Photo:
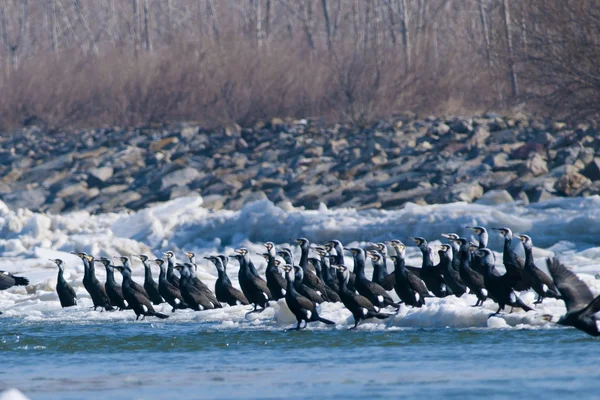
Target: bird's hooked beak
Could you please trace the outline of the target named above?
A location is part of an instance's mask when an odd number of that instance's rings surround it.
[[[423,243],[421,239],[413,237],[409,237],[408,239],[411,240],[417,244],[418,246],[422,244]]]
[[[172,258],[174,253],[170,252],[164,252],[166,253],[161,253],[169,259]]]
[[[522,243],[526,243],[527,241],[527,237],[524,235],[516,235]]]
[[[481,234],[481,229],[477,227],[466,226],[465,228],[470,230],[478,234],[478,235]]]

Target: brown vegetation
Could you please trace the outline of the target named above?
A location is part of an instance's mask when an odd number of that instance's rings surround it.
[[[170,120],[194,120],[209,125],[235,122],[244,125],[277,116],[314,116],[362,121],[407,110],[428,113],[460,113],[505,109],[517,105],[556,117],[597,117],[600,97],[600,10],[592,0],[547,0],[533,1],[499,0],[247,0],[5,0],[0,3],[0,128],[7,129],[33,122],[57,126],[134,124]]]

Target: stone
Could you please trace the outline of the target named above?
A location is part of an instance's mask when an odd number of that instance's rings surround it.
[[[530,203],[535,203],[548,200],[555,198],[554,194],[550,193],[549,191],[542,187],[540,187],[535,189],[528,195],[528,199]]]
[[[527,171],[531,172],[534,177],[537,176],[543,175],[548,173],[548,169],[546,161],[539,154],[535,153],[527,160],[525,164]]]
[[[163,190],[171,186],[183,186],[187,185],[193,181],[202,177],[202,174],[195,169],[190,167],[187,167],[177,170],[166,175],[161,179],[161,189]]]
[[[558,191],[562,193],[567,196],[571,196],[575,195],[583,188],[591,183],[589,179],[575,170],[575,168],[571,166],[567,166],[565,173],[557,180],[554,187]]]
[[[485,146],[486,140],[490,135],[490,132],[484,126],[480,126],[476,128],[476,129],[473,135],[468,139],[467,143],[470,147],[475,148],[482,148]]]
[[[169,148],[174,147],[172,146],[178,143],[179,143],[179,138],[175,136],[170,136],[172,137],[167,137],[152,143],[150,146],[150,151],[155,152]]]
[[[588,164],[582,172],[582,174],[591,180],[594,181],[600,180],[600,158],[596,157]]]
[[[465,119],[457,119],[453,121],[449,124],[449,125],[452,130],[453,131],[457,133],[468,133],[472,131],[473,130],[472,121]]]
[[[93,168],[88,171],[88,177],[87,182],[89,187],[99,187],[104,185],[106,181],[107,181],[113,176],[114,170],[111,166],[104,166],[106,167]]]
[[[476,202],[479,204],[489,205],[493,205],[513,202],[514,199],[507,190],[491,190],[483,194],[483,196]]]

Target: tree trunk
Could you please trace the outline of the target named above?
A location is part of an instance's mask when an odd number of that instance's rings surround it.
[[[263,42],[264,36],[263,38],[262,19],[262,13],[260,0],[254,0],[254,17],[255,27],[256,43],[258,48],[261,48],[263,46]]]
[[[88,24],[84,17],[80,7],[79,0],[73,0],[74,7],[77,17],[79,21],[83,26],[88,36],[90,42],[89,49],[92,50],[95,55],[98,55],[99,52],[97,47],[95,41],[93,34],[92,34]]]
[[[166,29],[167,31],[166,36],[166,40],[168,44],[171,44],[172,38],[173,27],[172,26],[172,0],[167,0],[166,3],[166,22],[167,20],[166,25],[167,25]]]
[[[332,49],[332,39],[331,24],[329,15],[328,2],[327,0],[322,0],[321,2],[322,6],[325,25],[326,31],[327,47],[330,52]]]
[[[51,0],[50,3],[50,28],[51,32],[52,50],[55,55],[57,54],[58,50],[58,44],[56,26],[56,0]]]
[[[508,54],[508,58],[510,73],[510,77],[513,97],[517,97],[519,93],[517,75],[515,64],[513,48],[511,31],[511,27],[510,12],[508,0],[503,0],[504,20],[505,29],[507,46]]]
[[[144,30],[145,48],[147,52],[152,52],[152,43],[150,35],[151,34],[150,19],[150,9],[149,0],[144,0],[143,6],[144,20]]]
[[[488,27],[487,22],[487,17],[484,2],[487,2],[487,0],[479,0],[479,10],[480,18],[482,26],[482,30],[488,63],[489,67],[493,67],[493,62],[491,54],[491,47]]]
[[[220,39],[220,32],[218,20],[217,18],[215,6],[213,0],[207,0],[206,4],[207,6],[207,13],[208,13],[212,23],[212,28],[214,37],[216,42],[219,43]]]
[[[138,0],[132,0],[133,16],[133,34],[134,54],[137,59],[139,53],[140,33],[139,35],[140,30],[139,25],[139,7]]]
[[[405,0],[400,0],[399,3],[401,15],[402,16],[401,21],[401,30],[405,56],[405,65],[407,72],[410,67],[411,63],[411,51],[410,47],[411,45],[409,32],[408,27],[408,15]]]

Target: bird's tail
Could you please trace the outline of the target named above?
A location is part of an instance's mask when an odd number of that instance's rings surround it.
[[[158,312],[155,312],[152,314],[151,315],[156,317],[160,319],[165,319],[169,318],[169,316]]]
[[[29,280],[28,279],[23,277],[13,276],[15,283],[16,286],[26,286],[29,284]]]
[[[106,311],[115,311],[115,307],[114,309],[111,305],[108,305],[104,307]]]
[[[534,309],[526,305],[517,295],[516,301],[516,305],[521,308],[525,311],[531,311]]]
[[[313,322],[317,322],[316,321],[324,323],[330,325],[335,325],[335,322],[331,321],[320,316],[319,316],[317,312],[314,312],[311,319],[309,319]]]

